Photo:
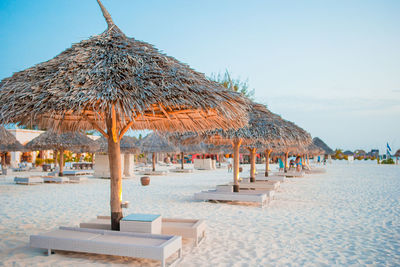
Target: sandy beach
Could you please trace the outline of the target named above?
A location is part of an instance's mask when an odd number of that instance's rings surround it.
[[[139,177],[123,181],[123,199],[130,201],[130,207],[123,211],[125,215],[135,212],[161,214],[165,217],[201,218],[207,221],[207,237],[199,247],[193,247],[190,240],[184,240],[184,257],[178,266],[358,266],[362,265],[381,266],[398,266],[400,262],[400,168],[396,166],[381,166],[373,162],[356,162],[352,164],[337,161],[327,166],[327,173],[308,175],[303,178],[291,179],[282,184],[269,206],[263,209],[257,207],[193,201],[193,193],[212,188],[216,185],[231,181],[232,174],[223,169],[212,171],[196,171],[191,174],[170,173],[166,176],[151,177],[151,186],[145,187],[140,186]],[[15,185],[11,176],[0,179],[0,257],[2,266],[91,266],[95,264],[101,266],[159,266],[156,261],[80,253],[58,252],[50,257],[45,256],[44,250],[28,248],[29,236],[61,226],[76,226],[81,222],[102,214],[109,215],[109,180],[91,179],[80,184],[46,184],[30,186]],[[249,166],[245,164],[243,170],[247,173]]]

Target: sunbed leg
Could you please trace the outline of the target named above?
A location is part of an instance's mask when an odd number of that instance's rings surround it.
[[[165,260],[164,258],[161,262],[161,267],[165,267]]]
[[[51,256],[51,249],[48,249],[48,256]]]

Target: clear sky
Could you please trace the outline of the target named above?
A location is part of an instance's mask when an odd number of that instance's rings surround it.
[[[400,147],[400,1],[370,0],[301,1],[297,0],[262,1],[204,0],[200,1],[122,0],[102,0],[114,21],[128,36],[151,43],[164,52],[208,75],[229,70],[235,78],[248,79],[251,88],[255,89],[257,101],[268,105],[271,110],[296,123],[314,136],[318,136],[333,148],[364,149],[378,148],[384,150],[388,141],[394,150]],[[0,80],[37,63],[50,59],[74,43],[105,31],[106,25],[95,0],[0,0]]]

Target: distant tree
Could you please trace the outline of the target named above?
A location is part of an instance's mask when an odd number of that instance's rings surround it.
[[[218,83],[219,83],[226,88],[231,89],[236,92],[238,92],[252,100],[254,100],[254,98],[255,90],[249,88],[248,80],[242,81],[241,82],[240,78],[235,79],[231,78],[231,77],[230,73],[226,70],[224,74],[219,73],[217,74],[213,74],[208,78]]]

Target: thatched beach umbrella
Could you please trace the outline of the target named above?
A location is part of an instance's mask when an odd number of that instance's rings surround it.
[[[247,121],[245,110],[248,101],[238,94],[224,88],[215,82],[210,81],[202,74],[195,71],[185,64],[181,63],[174,58],[161,53],[150,44],[127,37],[114,23],[110,15],[101,2],[97,0],[108,26],[106,30],[101,34],[75,44],[49,61],[34,66],[4,79],[0,83],[0,123],[17,123],[27,125],[35,124],[48,129],[64,130],[97,130],[108,139],[108,146],[111,180],[110,204],[111,208],[111,223],[113,231],[119,229],[119,222],[122,217],[122,186],[120,148],[120,140],[129,129],[155,129],[163,131],[202,131],[215,128],[242,127]]]
[[[175,147],[177,147],[180,153],[181,163],[181,169],[184,169],[184,156],[185,154],[202,153],[206,152],[206,145],[202,142],[198,135],[194,133],[189,132],[187,133],[173,133],[168,135],[168,141],[172,143]]]
[[[65,150],[75,151],[79,152],[84,151],[88,152],[97,150],[99,146],[95,141],[88,137],[84,134],[77,132],[71,132],[59,133],[52,131],[46,131],[26,144],[26,148],[32,150],[54,150],[60,154],[59,165],[59,176],[63,176],[64,159],[63,155]]]
[[[317,146],[321,148],[323,151],[324,149],[324,154],[326,155],[330,155],[334,154],[334,151],[323,141],[318,137],[314,137],[313,139],[313,143]]]
[[[153,133],[148,134],[147,136],[140,140],[139,144],[139,148],[142,153],[152,153],[152,171],[155,171],[156,161],[156,153],[162,153],[177,152],[180,150],[170,142],[167,137],[160,135],[160,133],[153,132]]]
[[[2,156],[1,162],[2,168],[3,169],[7,168],[6,167],[6,153],[10,151],[22,151],[24,150],[24,146],[18,141],[17,140],[15,136],[8,131],[2,126],[0,126],[0,152]]]
[[[396,157],[400,157],[400,148],[399,151],[398,149],[394,155]]]
[[[311,142],[311,136],[305,131],[291,122],[284,120],[279,116],[271,112],[263,105],[255,103],[252,103],[252,107],[248,109],[250,119],[248,125],[237,130],[233,129],[225,130],[221,129],[207,132],[207,134],[211,136],[211,142],[219,144],[232,142],[234,153],[234,163],[233,167],[234,173],[234,192],[239,192],[239,186],[238,182],[239,174],[239,154],[240,146],[243,145],[248,148],[250,155],[251,168],[250,173],[250,179],[253,183],[255,180],[255,158],[257,149],[263,146],[267,146],[275,144],[291,145],[294,144],[307,144]],[[266,169],[266,175],[268,175],[268,169]],[[267,162],[270,160],[267,156]]]

